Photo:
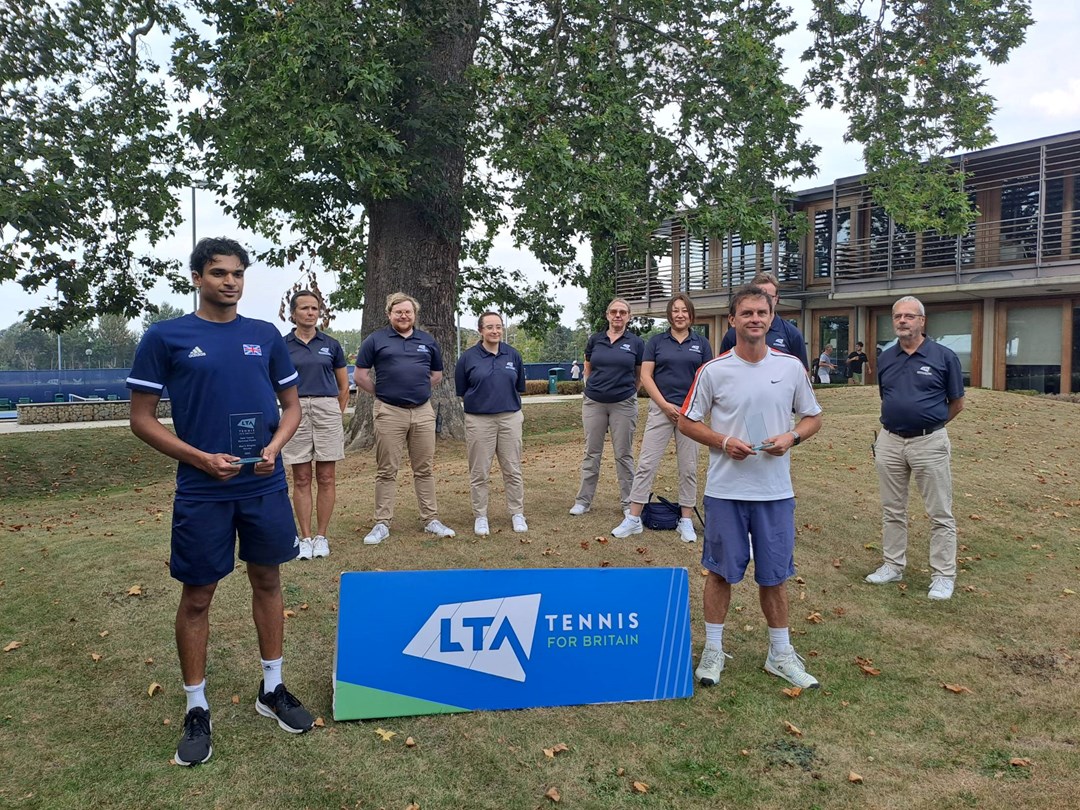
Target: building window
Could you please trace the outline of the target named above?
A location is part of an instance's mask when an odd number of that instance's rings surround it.
[[[1061,373],[1062,321],[1059,307],[1010,307],[1007,314],[1005,345],[1005,390],[1032,390],[1042,393],[1061,393]]]
[[[957,355],[960,361],[965,385],[971,386],[973,311],[969,308],[962,310],[928,311],[926,325],[926,333],[929,338],[950,349]]]

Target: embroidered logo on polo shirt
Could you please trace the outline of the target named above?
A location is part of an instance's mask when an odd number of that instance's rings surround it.
[[[420,344],[417,349],[417,352],[424,353],[429,353],[429,351],[428,347],[424,344]]]
[[[243,344],[243,354],[246,356],[262,356],[262,347],[258,344]]]
[[[923,365],[917,370],[917,374],[928,376],[933,376],[932,368],[928,365]]]
[[[507,370],[516,371],[513,361],[507,361],[505,366]]]
[[[785,341],[783,337],[777,337],[774,343],[774,347],[786,347]]]
[[[628,351],[626,352],[632,351],[631,347],[629,343],[623,343],[619,348],[624,351]]]
[[[205,357],[206,353],[197,346],[191,350],[188,355],[189,358]]]
[[[329,347],[322,347],[321,349],[320,347],[318,354],[323,355],[331,355],[331,351]]]
[[[700,354],[702,351],[700,344],[694,343],[689,346],[688,351],[698,353]]]

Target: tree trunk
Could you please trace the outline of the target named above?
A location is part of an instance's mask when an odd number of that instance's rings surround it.
[[[402,6],[403,13],[425,34],[426,49],[406,55],[412,72],[403,83],[401,132],[407,154],[416,162],[407,192],[392,198],[373,201],[366,206],[369,224],[362,331],[364,337],[387,324],[385,305],[387,295],[401,290],[415,297],[420,305],[416,327],[433,334],[441,349],[444,363],[444,381],[432,392],[440,438],[464,439],[464,416],[453,387],[456,346],[457,285],[463,230],[463,191],[470,123],[474,119],[473,94],[465,74],[472,63],[482,20],[478,0],[453,0],[438,2],[438,15],[426,0],[407,0]],[[366,449],[374,443],[370,395],[359,396],[350,429],[348,449]]]

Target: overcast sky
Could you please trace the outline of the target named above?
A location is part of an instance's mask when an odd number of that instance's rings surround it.
[[[1014,52],[1010,63],[986,70],[988,90],[997,100],[997,111],[991,122],[999,144],[1008,144],[1080,129],[1080,78],[1076,77],[1074,54],[1080,34],[1080,6],[1061,0],[1032,0],[1034,24],[1029,30],[1025,44]],[[829,184],[835,179],[862,173],[859,148],[843,143],[844,119],[839,113],[811,108],[803,118],[805,136],[821,146],[817,177],[799,185],[800,189]],[[273,321],[285,332],[288,326],[276,318],[281,295],[299,278],[298,272],[255,265],[249,273],[244,296],[238,307],[241,314]],[[266,247],[266,242],[238,229],[217,206],[208,192],[196,191],[194,225],[197,236],[230,236],[255,249]],[[45,298],[27,294],[15,282],[0,283],[0,329],[19,319],[19,312],[37,305]],[[538,279],[544,275],[530,254],[515,249],[507,233],[497,238],[490,261],[493,266],[520,267]],[[191,191],[181,193],[185,220],[173,238],[160,244],[161,253],[186,261],[192,246]],[[571,327],[579,316],[586,295],[581,288],[555,287],[554,297],[563,307],[562,322]],[[788,80],[797,82],[803,73],[797,58],[810,40],[801,29],[790,35],[785,43],[791,73]],[[192,297],[172,295],[163,284],[151,299],[158,303],[166,300],[189,311]],[[338,313],[333,329],[360,329],[360,311]],[[320,289],[329,293],[335,286],[333,278],[324,273],[319,278]],[[588,250],[579,251],[579,260],[588,268]],[[809,5],[806,0],[792,0],[796,9]]]

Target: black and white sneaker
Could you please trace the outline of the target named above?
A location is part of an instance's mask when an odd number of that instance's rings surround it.
[[[279,684],[273,692],[269,693],[264,692],[263,682],[260,680],[259,693],[255,705],[257,712],[263,716],[273,718],[284,731],[295,734],[303,733],[311,729],[314,723],[313,717],[304,707],[300,701],[287,690],[283,684]]]
[[[213,751],[211,741],[212,724],[209,711],[197,706],[186,713],[183,726],[183,734],[175,753],[174,759],[177,764],[183,766],[191,766],[207,762],[211,757]]]

